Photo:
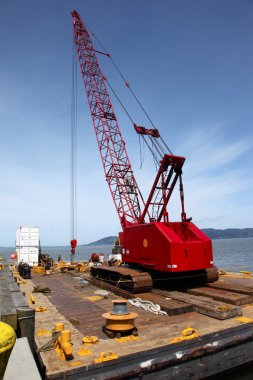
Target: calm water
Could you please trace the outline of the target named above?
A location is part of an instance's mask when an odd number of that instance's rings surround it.
[[[246,270],[253,271],[253,238],[238,238],[236,239],[227,239],[213,240],[214,261],[216,266],[220,269],[231,271],[235,271]],[[105,245],[107,246],[83,246],[77,247],[75,258],[76,261],[84,261],[90,258],[91,253],[95,252],[107,255],[111,253],[112,246]],[[67,247],[42,247],[42,252],[45,254],[49,254],[53,259],[57,260],[58,256],[61,255],[63,259],[68,260],[70,259],[70,249]],[[0,248],[0,255],[5,257],[8,260],[14,248]]]

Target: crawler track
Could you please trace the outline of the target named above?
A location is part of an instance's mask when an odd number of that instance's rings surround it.
[[[94,279],[98,279],[134,294],[148,292],[152,290],[153,284],[152,276],[147,272],[140,270],[135,269],[131,269],[127,267],[112,267],[105,265],[100,266],[95,266],[91,268],[91,273]],[[204,285],[208,283],[212,283],[217,281],[219,277],[219,273],[216,267],[206,269],[200,274],[196,275],[196,285],[200,284]],[[180,276],[179,281],[186,281],[191,280],[193,283],[195,282],[191,278],[192,273],[187,273],[184,278],[181,273]],[[166,273],[168,281],[173,280],[177,280],[177,278],[173,273],[170,280],[170,274]]]
[[[122,289],[126,290],[131,293],[142,293],[150,291],[153,287],[153,283],[152,278],[149,273],[135,270],[124,267],[117,267],[99,266],[95,266],[91,268],[91,273],[94,278],[99,279],[111,284],[119,287]]]
[[[211,283],[216,282],[219,278],[219,272],[216,266],[214,266],[214,267],[206,269],[207,281],[207,283]]]

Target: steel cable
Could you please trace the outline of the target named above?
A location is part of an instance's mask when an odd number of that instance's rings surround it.
[[[72,85],[71,108],[71,147],[70,170],[70,231],[71,239],[77,238],[77,220],[76,189],[76,155],[77,133],[77,73],[75,51],[75,47],[73,43],[72,58]]]
[[[150,117],[144,107],[135,93],[132,89],[124,76],[120,70],[118,66],[114,60],[111,55],[98,38],[92,31],[90,27],[88,27],[89,30],[92,35],[97,42],[105,53],[108,56],[116,70],[122,79],[141,109],[151,124],[154,129],[157,129],[155,125]],[[159,139],[160,138],[162,142],[161,144],[156,141],[157,144],[162,151],[165,152],[164,148],[162,149],[162,144],[164,145],[164,146],[169,153],[172,154],[172,152],[162,137],[160,135]],[[115,93],[115,91],[113,91],[114,94],[128,116],[132,122],[134,122],[133,121],[125,107],[123,105],[122,101],[120,101],[118,97]],[[155,159],[155,163],[159,160]],[[113,88],[109,85],[111,89]],[[151,140],[153,140],[150,135]],[[153,156],[154,158],[154,154],[152,154]],[[152,150],[151,146],[150,149]],[[142,137],[144,137],[143,134]]]

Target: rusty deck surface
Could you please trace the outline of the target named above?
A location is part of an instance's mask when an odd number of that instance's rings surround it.
[[[51,289],[51,294],[47,294],[48,299],[67,320],[73,319],[79,322],[74,323],[76,329],[83,335],[90,335],[92,329],[92,334],[105,339],[109,339],[103,332],[101,328],[105,321],[101,314],[112,310],[112,300],[120,298],[116,296],[111,296],[107,299],[102,297],[98,300],[91,300],[95,296],[94,292],[99,289],[89,284],[88,286],[82,287],[79,282],[72,276],[66,273],[58,273],[50,276],[42,277],[39,275],[33,275],[33,284],[47,286]],[[159,325],[166,323],[164,317],[155,315],[149,316],[151,318],[147,318],[147,313],[142,310],[138,310],[138,329],[143,330],[150,327],[151,319],[153,327]],[[128,310],[136,312],[136,308],[129,305]],[[79,277],[77,273],[77,280]]]
[[[112,300],[122,298],[114,294],[110,295],[107,299],[96,297],[94,293],[98,288],[91,284],[81,287],[79,280],[69,273],[55,272],[49,276],[38,275],[34,274],[32,280],[26,280],[26,284],[21,285],[21,290],[25,293],[28,301],[34,285],[48,286],[52,292],[45,295],[41,293],[35,294],[35,306],[47,306],[47,311],[40,313],[36,313],[36,332],[42,327],[51,332],[56,322],[64,322],[66,328],[70,329],[72,334],[73,352],[74,359],[68,362],[60,360],[54,351],[40,353],[40,359],[45,367],[45,378],[50,379],[64,378],[67,373],[71,374],[79,370],[87,371],[94,368],[94,359],[98,357],[100,353],[112,351],[118,354],[121,359],[125,360],[132,355],[145,358],[146,353],[153,349],[173,349],[174,345],[170,341],[174,338],[179,337],[184,329],[189,326],[196,330],[200,337],[207,337],[211,334],[225,331],[230,328],[237,329],[246,324],[236,318],[232,318],[222,321],[198,313],[189,308],[182,314],[178,315],[159,316],[137,308],[128,303],[128,310],[139,313],[135,323],[139,334],[138,340],[130,342],[120,343],[104,334],[102,328],[104,321],[102,314],[112,310]],[[248,288],[248,292],[253,292],[253,279],[244,279],[240,276],[235,277],[223,276],[216,287],[227,284],[232,289],[234,284],[238,287]],[[84,357],[79,357],[77,351],[82,345],[82,338],[87,335],[95,335],[99,337],[99,343],[91,347],[92,355]],[[247,322],[253,321],[253,304],[242,305],[243,316],[248,318]],[[35,337],[36,344],[39,348],[49,340],[48,336]],[[166,305],[166,297],[159,296],[161,301]],[[152,294],[152,302],[157,301],[156,295]],[[77,273],[76,277],[84,277]],[[145,293],[143,299],[149,296]],[[239,337],[235,334],[234,339]],[[113,362],[109,362],[112,367]]]

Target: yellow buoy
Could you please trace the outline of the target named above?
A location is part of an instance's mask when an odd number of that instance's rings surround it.
[[[16,339],[16,335],[14,329],[9,325],[5,323],[1,322],[0,323],[0,380],[3,376],[4,372],[7,365],[10,354],[14,345]]]

